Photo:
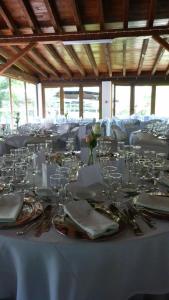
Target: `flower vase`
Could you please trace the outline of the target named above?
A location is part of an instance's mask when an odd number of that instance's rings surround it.
[[[89,149],[89,156],[88,161],[88,165],[93,165],[94,164],[94,160],[93,149],[91,146]]]

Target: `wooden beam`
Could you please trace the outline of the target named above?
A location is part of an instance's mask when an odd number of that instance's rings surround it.
[[[21,58],[21,61],[26,63],[29,67],[37,72],[42,76],[46,78],[48,78],[48,74],[43,71],[40,66],[39,66],[35,63],[34,62],[34,61],[27,56],[25,56]],[[15,46],[11,48],[17,53],[21,50],[20,49],[18,46]]]
[[[123,75],[125,78],[126,74],[126,55],[127,41],[125,41],[127,40],[123,41]]]
[[[164,53],[165,49],[161,46],[160,46],[155,59],[151,73],[151,75],[154,75],[156,71],[158,65]]]
[[[7,51],[7,49],[2,49],[4,48],[0,47],[0,55],[4,58],[5,58],[4,62],[6,63],[8,59],[10,59],[12,54]],[[13,64],[22,71],[27,72],[29,73],[29,69],[24,65],[20,62],[19,63],[18,61]]]
[[[35,43],[31,43],[28,45],[19,52],[13,57],[10,59],[4,64],[0,65],[0,75],[1,75],[17,61],[22,57],[35,46]]]
[[[104,15],[103,6],[103,2],[102,1],[104,0],[98,0],[99,10],[99,15],[100,23],[99,21],[100,25],[100,30],[104,30]]]
[[[111,78],[112,74],[112,70],[111,57],[110,53],[109,44],[104,44],[106,45],[103,45],[104,50],[104,54],[108,70],[108,73]]]
[[[151,114],[155,114],[155,106],[156,92],[156,87],[153,83],[152,87],[151,98]]]
[[[84,44],[84,48],[87,55],[89,61],[91,65],[96,76],[100,75],[99,74],[99,73],[94,57],[93,53],[91,49],[90,45],[86,44],[85,46]]]
[[[36,48],[34,48],[33,50],[32,48],[31,55],[31,56],[35,58],[35,60],[37,60],[41,66],[42,63],[44,69],[46,69],[51,72],[55,77],[56,75],[57,80],[59,78],[58,74],[56,70],[53,66],[53,65],[50,64]]]
[[[110,77],[112,76],[112,72],[111,57],[109,48],[109,44],[104,44],[106,45],[103,45],[104,54],[104,58],[107,65],[108,73]],[[99,6],[99,10],[100,22],[100,30],[104,30],[104,17],[103,4],[103,0],[99,0],[98,2]]]
[[[65,72],[69,77],[73,77],[72,76],[71,72],[66,64],[62,58],[59,54],[57,50],[52,47],[54,46],[50,45],[46,45],[45,48],[56,61],[57,59],[57,61],[61,66]]]
[[[167,41],[159,36],[156,36],[154,35],[152,36],[155,41],[160,44],[160,46],[164,47],[168,52],[169,50],[169,45]]]
[[[50,18],[51,21],[54,28],[57,33],[57,31],[61,32],[63,31],[60,25],[59,17],[57,13],[57,11],[56,2],[52,0],[44,0],[44,2],[48,11]]]
[[[169,74],[169,63],[168,66],[166,70],[166,76],[168,76]]]
[[[144,39],[146,40],[143,40],[142,48],[141,51],[139,63],[137,72],[137,76],[139,76],[141,73],[145,57],[146,53],[148,47],[149,39]]]
[[[55,33],[23,34],[16,35],[14,36],[0,35],[0,44],[3,45],[7,45],[5,44],[11,45],[24,44],[32,42],[36,42],[45,44],[65,42],[69,42],[73,44],[74,40],[77,44],[78,40],[80,43],[84,42],[84,44],[88,43],[93,40],[95,41],[100,40],[110,39],[111,40],[117,38],[123,37],[127,37],[152,36],[157,39],[158,34],[159,35],[164,35],[169,34],[169,28],[164,27],[159,29],[156,26],[155,28],[147,29],[139,29],[141,28],[122,30],[124,29],[101,31],[81,32],[69,33],[65,33],[61,34]]]
[[[84,31],[84,27],[81,21],[79,9],[77,4],[76,0],[71,0],[71,5],[72,9],[75,22],[76,23],[77,31]]]
[[[123,28],[126,29],[128,28],[128,19],[129,5],[129,0],[123,0],[123,11],[124,9],[123,16]]]
[[[34,76],[29,74],[30,73],[22,72],[17,70],[12,67],[8,69],[4,74],[6,76],[20,80],[24,80],[28,82],[34,83],[38,83],[39,81],[39,79],[38,78]]]
[[[147,27],[149,28],[153,27],[154,17],[155,19],[155,14],[156,0],[149,0],[149,9],[148,14]]]
[[[85,72],[80,60],[79,61],[78,55],[77,57],[75,50],[74,52],[73,46],[69,45],[68,45],[64,47],[67,52],[78,69],[82,76],[85,76]]]
[[[8,27],[9,28],[10,28],[12,32],[15,31],[17,31],[17,27],[10,14],[6,7],[2,1],[0,1],[0,13],[2,17],[6,23]]]
[[[77,28],[77,30],[83,31],[85,30],[83,25],[81,21],[79,10],[77,3],[77,1],[76,0],[72,0],[71,3],[72,8],[73,6],[73,13]],[[91,48],[90,45],[86,44],[85,43],[84,48],[86,53],[89,61],[91,65],[96,76],[100,75],[99,74],[98,70],[93,53]],[[85,34],[87,33],[82,33]]]
[[[18,0],[18,2],[19,2],[21,6],[24,11],[26,17],[29,21],[30,26],[37,32],[40,33],[41,31],[39,27],[39,25],[32,8],[29,2],[29,0]]]

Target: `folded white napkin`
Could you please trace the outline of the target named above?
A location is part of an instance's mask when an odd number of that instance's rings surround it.
[[[1,196],[0,199],[0,222],[15,222],[18,215],[20,211],[23,204],[23,195],[18,193],[14,194],[15,193],[9,193],[11,194],[6,194]]]
[[[144,208],[148,208],[164,212],[169,212],[169,197],[160,195],[152,195],[144,193],[143,193],[138,196],[136,201],[136,205],[146,207]]]
[[[119,228],[119,224],[109,219],[105,216],[102,215],[96,211],[89,205],[87,201],[83,200],[78,200],[80,201],[71,201],[64,206],[64,210],[65,212],[73,221],[75,223],[86,232],[88,236],[92,239],[95,239],[101,236],[108,235],[117,232]]]

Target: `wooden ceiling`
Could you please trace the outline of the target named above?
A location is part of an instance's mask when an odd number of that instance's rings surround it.
[[[16,77],[38,82],[57,81],[59,82],[65,80],[73,81],[80,80],[106,80],[120,78],[126,80],[129,78],[145,78],[149,80],[153,78],[161,78],[168,81],[169,71],[169,0],[142,0],[138,1],[134,0],[0,0],[0,75],[12,75]]]

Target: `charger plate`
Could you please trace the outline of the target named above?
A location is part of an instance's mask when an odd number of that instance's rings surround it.
[[[138,204],[138,197],[140,196],[137,196],[133,198],[133,201],[136,207],[138,207],[143,211],[147,212],[153,216],[158,218],[162,218],[167,219],[169,220],[169,211],[166,211],[151,207],[147,207],[143,205],[143,206]],[[152,196],[153,201],[160,201],[160,199],[163,199],[163,196],[165,200],[168,200],[168,206],[169,204],[169,194],[167,193],[157,192],[153,192],[151,193],[147,193],[151,198]]]
[[[30,199],[30,197],[25,199],[20,213],[17,218],[15,222],[8,222],[0,223],[0,229],[7,229],[14,228],[20,226],[25,225],[28,223],[33,221],[42,215],[43,211],[43,207],[41,203],[37,201],[35,203],[35,199],[34,202],[31,196],[32,202]]]
[[[106,241],[116,237],[117,236],[123,231],[125,227],[125,223],[121,220],[119,220],[118,225],[119,223],[119,227],[118,231],[115,232],[110,234],[104,235],[95,239],[91,239],[87,234],[86,232],[85,232],[67,216],[64,218],[56,216],[56,217],[53,218],[53,224],[56,231],[63,235],[68,237],[72,239],[80,240],[93,241]]]

